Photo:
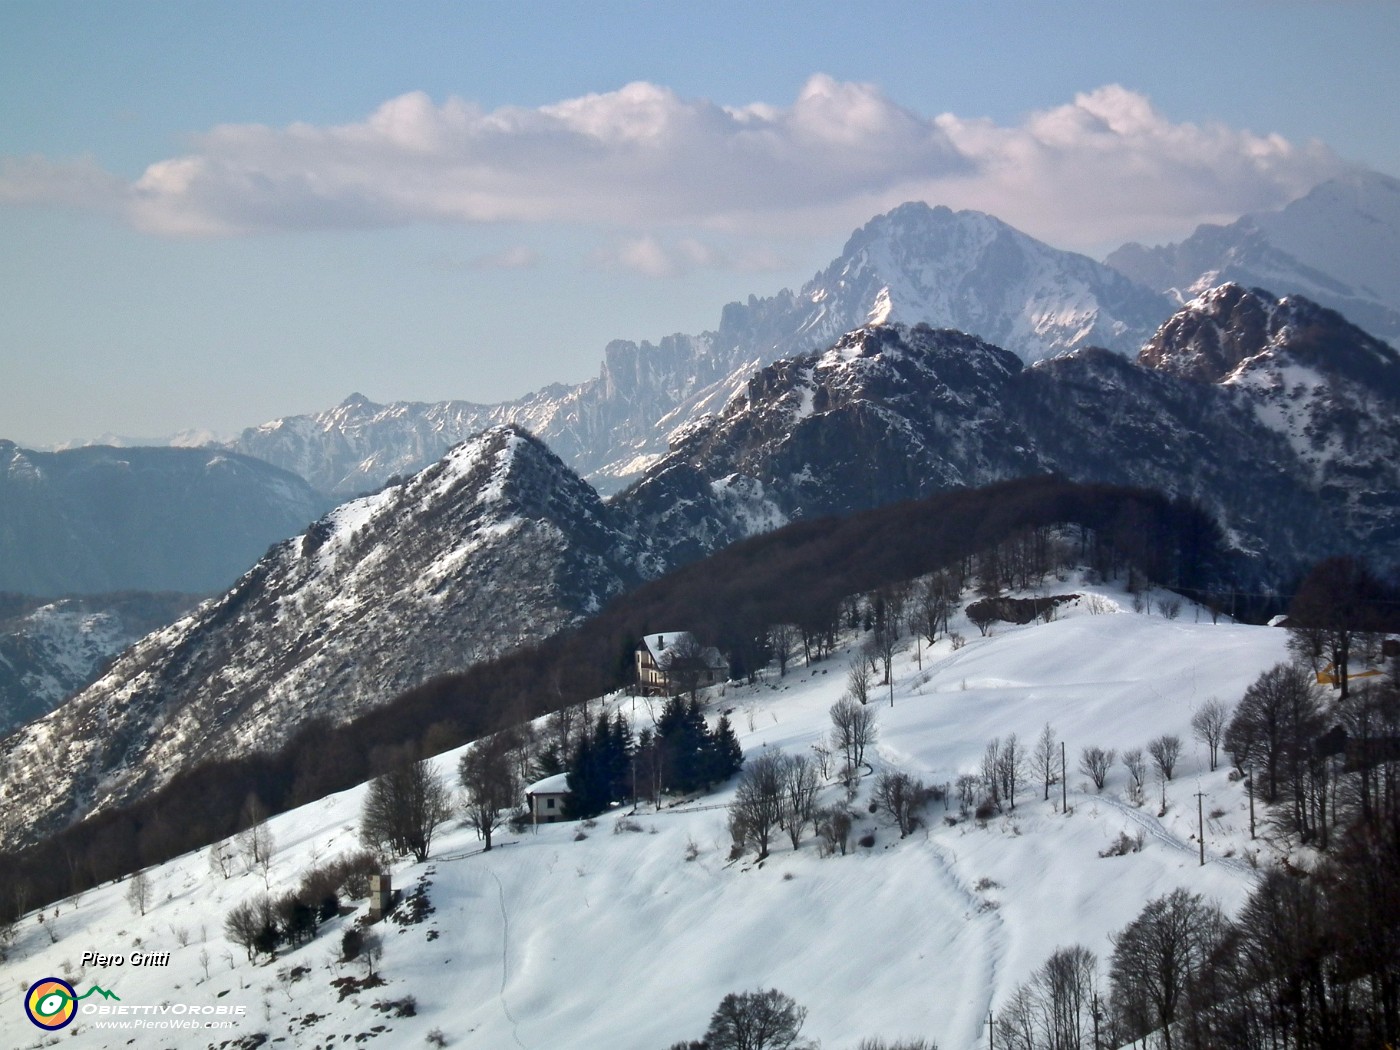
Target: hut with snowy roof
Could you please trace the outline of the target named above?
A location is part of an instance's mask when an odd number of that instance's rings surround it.
[[[571,792],[568,783],[568,772],[553,775],[536,782],[526,788],[526,799],[531,821],[536,824],[557,822],[566,819],[564,813],[566,801]]]

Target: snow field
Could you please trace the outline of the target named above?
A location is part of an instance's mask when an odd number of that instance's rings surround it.
[[[886,686],[871,687],[881,735],[869,759],[875,770],[898,768],[939,785],[977,767],[987,741],[1015,732],[1027,754],[1047,720],[1067,745],[1069,814],[1060,813],[1058,784],[1047,803],[1032,775],[1011,811],[980,825],[934,803],[910,838],[901,840],[886,815],[866,812],[874,777],[862,783],[850,855],[821,859],[810,831],[796,853],[781,833],[762,866],[750,854],[731,864],[724,809],[734,784],[682,806],[633,817],[643,830],[614,833],[618,815],[600,817],[593,828],[547,824],[482,855],[473,833],[453,822],[439,831],[429,863],[395,865],[395,887],[408,892],[426,875],[435,912],[419,925],[382,924],[384,986],[339,999],[332,978],[366,973],[362,963],[333,963],[348,917],[332,921],[313,942],[255,967],[223,939],[223,917],[233,905],[264,890],[261,873],[211,878],[205,850],[152,870],[155,905],[139,918],[124,901],[127,883],[101,887],[59,907],[57,944],[28,916],[9,962],[0,966],[0,1044],[36,1048],[50,1039],[26,1021],[20,999],[33,980],[70,973],[80,993],[95,981],[130,1003],[188,1002],[245,1005],[248,1012],[234,1032],[143,1032],[133,1047],[201,1047],[264,1030],[293,1047],[337,1046],[384,1026],[359,1046],[418,1047],[437,1028],[454,1048],[662,1048],[702,1034],[712,1010],[727,992],[776,986],[810,1010],[803,1034],[844,1050],[866,1036],[925,1036],[952,1050],[985,1045],[984,1020],[1056,947],[1078,942],[1095,951],[1106,974],[1111,935],[1132,920],[1146,901],[1181,885],[1236,910],[1254,882],[1245,850],[1268,847],[1248,840],[1247,796],[1223,768],[1213,773],[1188,724],[1195,707],[1214,696],[1232,705],[1260,672],[1286,656],[1284,631],[1204,622],[1130,613],[1090,616],[1080,603],[1049,624],[997,625],[986,639],[966,622],[952,624],[968,641],[955,652],[947,640],[897,655],[893,708]],[[748,756],[770,747],[803,752],[828,735],[828,709],[844,692],[848,656],[838,655],[710,698],[710,721],[726,710]],[[356,848],[361,787],[272,819],[277,855],[268,878],[273,894],[290,889],[313,860]],[[1076,769],[1080,747],[1137,748],[1164,732],[1180,735],[1184,746],[1162,819],[1158,784],[1150,774],[1141,809],[1124,802],[1127,772],[1115,763],[1102,795]],[[77,968],[83,951],[131,952],[138,937],[143,951],[171,951],[168,969]],[[82,1015],[60,1038],[70,1047],[126,1047],[133,1034],[103,1031]],[[393,1018],[371,1004],[410,995],[418,1001],[416,1017]],[[1122,830],[1145,840],[1141,853],[1100,858]],[[1196,792],[1208,815],[1205,867],[1198,864]],[[648,723],[647,701],[613,698],[638,728]],[[437,760],[455,784],[457,751]],[[837,802],[843,790],[834,783],[823,790],[821,804]],[[294,984],[279,975],[298,965],[311,971]],[[1095,587],[1122,608],[1123,594]],[[874,848],[854,844],[873,829]],[[1056,591],[1084,590],[1071,580]]]

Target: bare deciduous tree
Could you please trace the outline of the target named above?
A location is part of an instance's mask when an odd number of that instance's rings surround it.
[[[901,771],[885,771],[877,778],[875,796],[877,803],[894,816],[902,838],[907,836],[917,823],[917,813],[927,802],[930,794],[923,782]]]
[[[980,781],[976,775],[971,773],[962,773],[956,779],[956,786],[958,794],[960,812],[966,814],[977,804],[977,791]]]
[[[752,840],[757,846],[759,860],[766,858],[772,834],[782,817],[783,807],[785,757],[781,751],[768,751],[747,761],[739,779],[734,800],[729,807],[732,834],[736,842]]]
[[[1059,751],[1053,727],[1047,722],[1038,737],[1032,752],[1031,763],[1034,772],[1043,783],[1044,792],[1042,800],[1048,800],[1051,787],[1058,782],[1059,764]]]
[[[268,817],[267,810],[255,795],[250,795],[245,802],[240,819],[245,828],[235,837],[235,847],[243,859],[246,871],[261,870],[265,880],[276,848],[272,833],[266,822]]]
[[[829,709],[832,722],[832,747],[843,755],[845,768],[844,774],[849,782],[855,778],[864,759],[865,749],[875,741],[877,734],[875,708],[863,706],[851,699],[844,697]]]
[[[144,869],[137,872],[130,877],[129,884],[125,897],[132,910],[144,916],[151,900],[153,890],[147,873]]]
[[[1076,945],[1058,949],[1037,969],[1028,983],[1018,988],[997,1019],[998,1045],[1012,1050],[1075,1050],[1093,1045],[1095,1029],[1097,958],[1089,949]]]
[[[1008,736],[1001,746],[998,762],[998,776],[1001,787],[1001,797],[1006,800],[1010,809],[1015,810],[1015,799],[1024,775],[1024,752],[1019,743],[1017,735],[1013,733]]]
[[[1131,924],[1111,939],[1114,945],[1111,978],[1114,1011],[1129,1027],[1128,1038],[1139,1039],[1154,1031],[1159,1032],[1166,1050],[1173,1048],[1173,1028],[1186,1009],[1188,994],[1223,933],[1225,922],[1217,907],[1204,903],[1201,897],[1179,888],[1166,896],[1150,901]]]
[[[870,672],[863,657],[857,657],[851,660],[847,674],[847,695],[863,706],[869,703],[870,697]]]
[[[1001,797],[1001,778],[1000,774],[1001,758],[1001,743],[999,738],[995,738],[985,746],[981,764],[981,780],[987,795],[988,802],[999,809]]]
[[[1141,748],[1134,748],[1123,751],[1122,761],[1130,776],[1129,790],[1130,798],[1134,803],[1140,805],[1143,799],[1143,789],[1146,773],[1146,760]]]
[[[838,850],[843,857],[847,852],[849,837],[853,822],[850,812],[840,806],[819,811],[815,817],[815,825],[817,833],[821,839],[823,855],[830,855]]]
[[[788,996],[774,989],[763,991],[727,994],[712,1016],[702,1044],[711,1050],[795,1050],[799,1045],[799,1036],[807,1011]]]
[[[768,629],[768,643],[773,657],[778,663],[781,676],[785,676],[786,669],[801,642],[801,632],[792,624],[777,624]]]
[[[492,834],[509,816],[519,802],[521,788],[516,767],[511,758],[511,740],[507,735],[499,733],[480,741],[463,755],[459,763],[459,777],[466,794],[465,819],[483,840],[486,852],[492,848]]]
[[[801,837],[806,827],[814,822],[816,797],[820,784],[814,764],[805,754],[784,755],[782,773],[781,822],[788,835],[794,849],[798,848]]]
[[[233,870],[233,846],[227,839],[213,843],[209,847],[209,869],[211,874],[216,874],[225,879],[230,878]]]
[[[1097,790],[1101,791],[1105,785],[1107,774],[1115,759],[1116,755],[1115,751],[1111,749],[1106,751],[1098,746],[1085,747],[1081,752],[1079,766],[1080,770],[1090,777]]]
[[[1149,743],[1148,750],[1154,765],[1160,776],[1166,781],[1172,780],[1176,763],[1179,757],[1181,746],[1181,739],[1174,735],[1167,734],[1156,738]]]
[[[1211,772],[1217,770],[1219,749],[1229,718],[1229,711],[1225,704],[1213,696],[1192,715],[1191,727],[1198,740],[1207,744],[1209,751],[1209,764]]]
[[[402,764],[370,781],[362,811],[361,838],[369,848],[386,848],[399,855],[411,854],[420,862],[428,859],[435,829],[450,817],[452,810],[451,793],[446,781],[429,759]]]

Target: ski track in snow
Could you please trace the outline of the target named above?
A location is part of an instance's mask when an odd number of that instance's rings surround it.
[[[1172,848],[1199,857],[1199,846],[1180,838],[1163,825],[1160,820],[1141,808],[1129,804],[1120,799],[1108,796],[1095,796],[1094,801],[1105,805],[1126,817],[1133,823],[1144,830],[1151,839]],[[1213,863],[1254,878],[1259,873],[1245,862],[1236,858],[1222,856],[1207,849],[1207,863]]]
[[[527,1050],[518,1035],[518,1022],[511,1011],[505,994],[508,975],[509,933],[509,922],[505,900],[504,885],[498,874],[493,870],[491,874],[497,885],[502,927],[501,971],[500,1000],[503,1012],[511,1025],[512,1039],[521,1050]]]
[[[962,945],[966,971],[973,970],[981,974],[985,995],[980,999],[977,1011],[962,1021],[959,1045],[977,1046],[983,1024],[982,1019],[993,1010],[999,967],[1006,952],[1006,936],[1005,922],[997,907],[986,907],[985,902],[958,874],[956,868],[957,856],[953,848],[934,839],[925,829],[925,840],[941,874],[966,905],[969,922],[963,933],[968,940]],[[973,951],[977,956],[975,963],[967,957]],[[973,920],[982,920],[974,926]]]

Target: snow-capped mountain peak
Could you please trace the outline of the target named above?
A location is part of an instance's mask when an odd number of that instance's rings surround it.
[[[277,747],[309,719],[345,720],[439,674],[458,669],[564,627],[636,581],[636,547],[595,493],[538,440],[517,426],[491,427],[408,480],[342,505],[298,536],[274,546],[233,588],[162,631],[151,634],[117,660],[105,675],[63,706],[4,741],[0,762],[12,772],[0,787],[0,839],[10,847],[94,810],[129,800],[199,760]]]

